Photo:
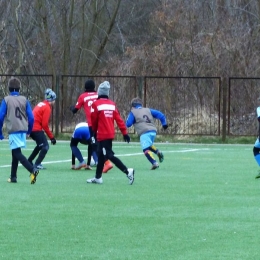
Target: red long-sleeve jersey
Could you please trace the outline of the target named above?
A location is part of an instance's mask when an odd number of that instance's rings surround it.
[[[85,113],[86,117],[86,121],[90,127],[91,125],[92,127],[91,118],[91,108],[92,104],[98,97],[98,96],[97,92],[83,92],[79,97],[76,104],[75,108],[79,109],[83,106]]]
[[[114,139],[115,135],[115,131],[114,122],[115,120],[122,134],[125,135],[127,134],[127,129],[123,119],[122,119],[118,110],[115,103],[111,100],[106,98],[98,98],[92,105],[92,110],[91,114],[92,126],[93,131],[97,133],[97,140],[100,141],[110,139]]]
[[[53,133],[50,131],[49,126],[49,121],[51,114],[52,109],[51,106],[48,101],[44,100],[36,105],[33,110],[34,119],[34,123],[32,131],[40,131],[44,130],[47,135],[50,139],[53,139],[54,137]]]

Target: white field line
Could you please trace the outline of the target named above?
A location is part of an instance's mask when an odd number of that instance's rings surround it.
[[[169,153],[180,153],[193,152],[200,151],[211,150],[208,148],[205,148],[201,149],[191,149],[181,150],[165,151],[163,152],[164,154]],[[45,164],[62,163],[67,162],[71,162],[71,159],[66,160],[50,161],[44,161],[43,163],[45,166]],[[117,157],[127,157],[132,156],[143,155],[143,153],[141,152],[139,153],[123,154],[120,155],[116,154]],[[0,168],[6,168],[11,166],[10,164],[8,165],[0,165]],[[21,166],[21,164],[18,165]],[[85,158],[86,160],[86,157]]]

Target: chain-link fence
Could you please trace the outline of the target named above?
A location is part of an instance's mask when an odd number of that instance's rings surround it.
[[[39,102],[44,99],[44,90],[51,87],[57,94],[57,98],[56,103],[50,124],[55,134],[64,133],[72,133],[76,124],[85,121],[85,116],[83,108],[74,116],[70,110],[70,106],[75,105],[80,94],[84,92],[84,84],[86,80],[90,78],[95,81],[97,90],[99,84],[106,80],[110,82],[111,87],[110,92],[110,98],[115,101],[122,117],[126,120],[127,116],[130,111],[130,102],[132,98],[139,96],[144,101],[144,106],[162,111],[166,115],[169,127],[167,131],[163,131],[158,120],[156,122],[158,129],[158,134],[220,136],[226,133],[230,136],[253,136],[257,134],[256,114],[257,100],[259,96],[258,84],[260,78],[229,78],[225,80],[227,86],[224,86],[223,82],[220,77],[151,77],[119,76],[63,75],[55,77],[52,75],[15,75],[21,80],[22,84],[21,94],[27,97],[30,101],[33,108]],[[0,92],[2,98],[10,93],[6,84],[12,75],[0,75]],[[132,127],[128,132],[135,133]],[[222,94],[226,91],[226,95]]]

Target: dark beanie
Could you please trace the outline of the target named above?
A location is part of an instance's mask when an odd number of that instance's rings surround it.
[[[94,91],[95,89],[95,84],[93,80],[90,79],[86,81],[85,84],[85,90],[88,91]]]
[[[8,87],[10,92],[16,91],[14,92],[19,92],[21,84],[20,80],[14,77],[11,77],[11,78],[8,83]]]

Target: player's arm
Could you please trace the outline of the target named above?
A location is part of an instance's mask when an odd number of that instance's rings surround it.
[[[128,116],[125,125],[126,123],[127,128],[131,127],[135,122],[135,118],[132,112],[130,112]]]
[[[28,119],[28,129],[27,134],[28,136],[31,132],[33,127],[34,121],[34,116],[32,111],[31,106],[28,100],[27,99],[26,106],[26,112]]]
[[[2,129],[6,113],[7,113],[7,105],[4,99],[3,100],[1,104],[0,111],[0,129]]]
[[[1,104],[0,111],[0,138],[1,140],[4,139],[3,132],[2,134],[2,129],[5,117],[7,110],[7,106],[5,101],[4,98]]]
[[[154,109],[150,109],[152,116],[157,119],[160,120],[161,123],[164,129],[167,129],[168,127],[165,115],[160,111]]]
[[[42,127],[45,132],[49,138],[50,140],[54,139],[54,136],[52,132],[50,131],[49,126],[49,121],[51,113],[51,111],[48,107],[48,109],[45,109],[43,115],[42,123]]]
[[[96,105],[94,103],[96,102],[94,102],[91,107],[91,121],[92,125],[91,127],[92,133],[90,133],[95,135],[97,131],[98,121],[97,122],[98,114],[98,113]]]
[[[80,108],[84,105],[84,101],[81,95],[80,95],[75,106],[71,106],[70,109],[72,112],[74,114],[78,112],[79,109],[80,111]]]

